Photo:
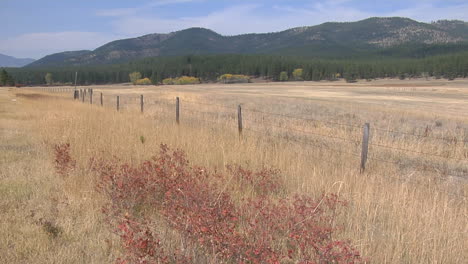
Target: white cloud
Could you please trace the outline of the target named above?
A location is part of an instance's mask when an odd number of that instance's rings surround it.
[[[219,33],[227,35],[280,31],[293,27],[313,25],[328,21],[352,21],[362,19],[371,16],[371,14],[354,9],[345,8],[337,5],[349,0],[335,0],[329,3],[315,5],[307,9],[301,9],[288,6],[274,6],[269,13],[264,12],[266,8],[262,5],[248,4],[231,6],[202,16],[182,17],[169,19],[156,16],[129,16],[116,19],[113,24],[117,33],[127,35],[140,35],[154,33],[167,33],[191,27],[202,27],[211,29]]]
[[[152,8],[170,5],[171,5],[194,2],[198,2],[201,0],[156,0],[152,1],[137,7],[127,8],[118,8],[98,10],[96,13],[97,16],[119,17],[123,17],[135,15],[140,12],[145,11]]]
[[[205,27],[226,35],[279,31],[298,26],[310,26],[330,21],[339,22],[355,21],[375,16],[403,16],[426,22],[439,19],[457,19],[468,20],[468,3],[453,4],[448,7],[436,7],[438,0],[414,0],[410,3],[408,8],[390,12],[365,11],[351,5],[356,0],[327,0],[325,1],[310,1],[308,5],[298,6],[293,4],[268,6],[260,4],[242,4],[232,5],[205,15],[168,18],[163,17],[155,13],[145,12],[138,14],[130,14],[114,18],[112,24],[116,33],[125,35],[134,36],[153,33],[166,33],[193,27]],[[203,0],[160,0],[146,4],[155,6],[191,2]]]
[[[75,50],[94,49],[101,45],[120,37],[116,35],[105,35],[101,33],[93,32],[76,32],[70,31],[68,32],[57,32],[35,33],[25,34],[10,38],[4,39],[0,39],[0,53],[6,54],[11,56],[20,57],[28,57],[37,59],[50,54],[59,52]]]
[[[100,10],[95,14],[98,16],[103,16],[116,17],[133,15],[137,13],[139,9],[140,8],[117,8],[113,9]]]
[[[148,4],[148,6],[153,7],[169,5],[185,3],[194,2],[199,2],[196,0],[154,0]]]
[[[437,6],[431,3],[423,3],[414,7],[413,7],[400,10],[386,14],[389,16],[395,16],[408,17],[420,21],[424,22],[428,22],[443,19],[456,19],[461,20],[468,21],[468,3],[464,3],[447,6],[443,7]]]
[[[351,4],[357,0],[340,0],[310,1],[308,5],[299,5],[292,3],[271,6],[264,4],[240,4],[234,0],[230,3],[238,3],[214,11],[207,14],[170,18],[166,18],[157,12],[158,7],[193,2],[201,2],[205,0],[154,0],[135,7],[100,10],[96,15],[106,17],[113,27],[112,33],[84,32],[76,32],[36,33],[26,34],[7,39],[0,39],[0,52],[13,56],[38,58],[52,53],[70,50],[93,49],[112,40],[143,35],[153,33],[166,33],[193,27],[201,27],[208,28],[225,35],[279,31],[298,26],[309,26],[331,21],[343,22],[359,20],[374,16],[401,16],[427,22],[440,19],[459,19],[468,21],[468,5],[466,1],[451,2],[451,4],[440,5],[440,0],[414,0],[407,3],[406,8],[395,11],[363,11]],[[394,0],[401,2],[405,0]],[[174,6],[174,10],[179,7]]]

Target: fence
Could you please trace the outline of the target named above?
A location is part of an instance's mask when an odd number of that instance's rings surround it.
[[[436,173],[454,177],[468,177],[468,153],[465,149],[468,145],[468,140],[443,137],[431,136],[427,134],[417,134],[394,130],[378,128],[372,128],[370,123],[365,123],[361,125],[342,123],[270,112],[244,107],[241,103],[234,107],[220,104],[191,101],[182,101],[178,96],[172,100],[158,98],[157,102],[173,108],[176,124],[180,125],[182,115],[181,108],[182,104],[194,106],[188,111],[201,115],[214,113],[197,110],[197,105],[211,106],[224,109],[230,113],[235,113],[223,117],[236,122],[238,134],[240,138],[244,137],[244,131],[249,131],[264,136],[280,137],[289,141],[302,145],[306,144],[318,148],[342,155],[349,155],[358,159],[357,167],[362,174],[366,171],[367,165],[373,162],[378,163],[392,164],[398,167],[407,167],[411,160],[407,162],[380,157],[376,154],[381,152],[377,150],[411,154],[426,158],[423,162],[424,166],[413,167],[414,171],[425,173]],[[302,136],[291,137],[280,133],[274,134],[256,129],[252,124],[246,125],[245,113],[274,117],[278,117],[290,120],[298,120],[311,123],[321,123],[333,126],[345,127],[351,130],[359,131],[361,136],[353,138],[339,136],[337,133],[325,134],[293,127],[276,125],[272,123],[267,125],[281,130],[302,134]],[[377,133],[410,137],[421,140],[430,140],[460,144],[465,154],[464,158],[459,158],[438,153],[425,152],[412,149],[398,147],[371,141],[371,133]],[[84,89],[74,90],[70,88],[39,88],[45,91],[52,92],[73,92],[74,100],[93,104],[93,89]],[[311,136],[329,140],[340,141],[359,147],[359,152],[341,149],[331,146],[336,144],[319,144],[309,139]],[[114,106],[116,111],[122,111],[123,95],[111,95],[111,99],[115,96],[115,100],[105,102],[107,97],[100,91],[99,98],[99,105]],[[443,170],[435,166],[426,166],[434,162],[431,158],[441,159],[455,164],[459,167],[454,171]],[[138,104],[140,113],[145,113],[145,107],[151,106],[151,102],[145,102],[145,95],[140,95],[133,101],[127,101],[126,104],[131,105]],[[329,163],[330,160],[323,160]]]

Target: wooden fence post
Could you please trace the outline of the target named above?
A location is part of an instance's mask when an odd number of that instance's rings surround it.
[[[94,90],[90,89],[90,94],[89,92],[90,98],[90,103],[92,106],[93,102],[93,91]]]
[[[144,111],[144,96],[142,95],[140,95],[140,99],[141,113],[145,112]]]
[[[370,124],[366,122],[363,128],[363,135],[362,146],[361,159],[360,172],[362,173],[365,171],[367,158],[368,154],[369,136],[370,132]]]
[[[238,105],[238,128],[239,136],[242,136],[243,125],[242,120],[242,110],[241,105]]]
[[[120,105],[120,98],[121,97],[117,96],[116,107],[117,107],[117,111],[119,111]]]
[[[176,97],[176,121],[178,125],[180,123],[179,116],[180,118],[180,113],[179,109],[180,103],[179,97]]]
[[[86,94],[85,91],[85,89],[83,89],[82,94],[82,101],[84,104]]]
[[[103,105],[103,94],[101,91],[100,96],[100,103],[102,107]]]

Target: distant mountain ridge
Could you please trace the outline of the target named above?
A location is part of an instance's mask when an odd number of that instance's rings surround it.
[[[92,51],[75,51],[52,54],[32,63],[27,66],[59,66],[72,65],[72,66],[115,63],[148,57],[213,54],[267,54],[290,55],[318,57],[364,56],[372,52],[382,52],[382,54],[403,45],[411,46],[415,49],[435,45],[448,45],[462,43],[466,43],[468,49],[468,23],[456,20],[444,20],[432,23],[423,23],[406,18],[393,17],[389,18],[371,18],[360,21],[340,23],[330,22],[315,26],[293,28],[288,30],[273,33],[247,34],[232,36],[223,36],[211,30],[202,28],[191,28],[167,34],[151,34],[139,37],[114,41],[106,44]],[[450,47],[444,50],[450,51]]]
[[[0,67],[22,67],[31,63],[35,61],[34,59],[26,58],[17,58],[10,56],[2,54],[0,54]]]

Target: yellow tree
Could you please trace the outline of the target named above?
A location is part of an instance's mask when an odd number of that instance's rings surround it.
[[[47,73],[45,76],[45,80],[47,84],[47,85],[51,85],[53,84],[53,80],[52,75],[51,73]]]
[[[135,86],[140,78],[141,80],[142,75],[141,77],[141,73],[137,72],[133,72],[129,74],[130,81],[131,81]]]
[[[297,68],[299,69],[295,69],[292,74],[295,81],[296,80],[303,80],[303,69],[301,68]]]

